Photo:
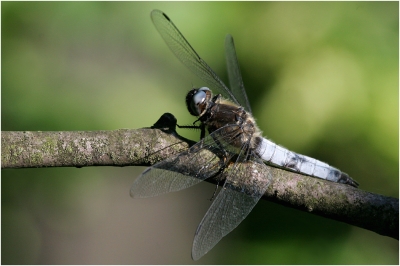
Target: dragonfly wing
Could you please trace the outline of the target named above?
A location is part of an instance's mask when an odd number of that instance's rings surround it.
[[[219,175],[226,163],[230,161],[232,157],[239,153],[240,149],[231,144],[235,139],[234,137],[241,128],[237,125],[233,124],[227,125],[215,131],[201,140],[186,151],[173,156],[146,169],[135,181],[131,188],[130,193],[133,198],[140,198],[151,197],[174,191],[178,191],[194,185],[210,177]]]
[[[208,136],[196,144],[186,151],[173,156],[146,169],[135,181],[131,188],[130,193],[132,197],[139,198],[151,197],[170,192],[177,191],[187,188],[196,184],[207,178],[212,176],[218,173],[222,166],[222,160],[215,154],[219,154],[214,150],[218,149],[213,140],[210,136]]]
[[[234,44],[233,38],[229,33],[225,39],[225,46],[227,66],[228,73],[230,86],[231,91],[238,101],[241,106],[245,108],[245,110],[251,113],[251,109],[244,86],[237,57]]]
[[[192,259],[197,260],[210,250],[226,235],[239,225],[247,216],[265,192],[271,180],[271,175],[269,172],[269,167],[257,159],[249,162],[235,164],[230,174],[228,171],[225,184],[217,196],[198,227],[195,234],[192,251]]]
[[[156,28],[170,49],[181,62],[191,71],[206,83],[214,92],[222,94],[226,98],[237,104],[241,104],[218,76],[196,52],[166,14],[159,10],[153,10],[151,13],[152,20]]]

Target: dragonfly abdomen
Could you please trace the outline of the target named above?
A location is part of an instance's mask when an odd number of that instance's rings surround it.
[[[259,137],[257,152],[262,159],[268,163],[300,173],[319,178],[339,183],[349,184],[357,188],[358,183],[353,180],[345,173],[336,168],[333,167],[328,164],[310,157],[293,152],[266,139]]]

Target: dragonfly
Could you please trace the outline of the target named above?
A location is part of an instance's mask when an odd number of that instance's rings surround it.
[[[357,188],[359,184],[345,173],[323,162],[310,157],[293,152],[263,137],[254,119],[241,76],[239,65],[232,36],[228,34],[225,39],[225,50],[230,87],[229,89],[217,75],[197,53],[166,14],[159,10],[153,10],[150,15],[154,25],[170,49],[183,64],[201,79],[208,87],[194,88],[187,93],[186,104],[189,113],[198,119],[192,124],[201,129],[201,140],[188,149],[165,160],[157,163],[148,168],[135,180],[130,191],[131,196],[135,198],[146,198],[184,189],[197,184],[208,178],[216,178],[221,181],[223,185],[199,225],[195,233],[192,250],[192,259],[197,260],[207,253],[226,235],[238,226],[248,215],[266,191],[273,178],[272,167],[277,167],[285,170],[352,186]],[[212,91],[218,93],[213,96]]]

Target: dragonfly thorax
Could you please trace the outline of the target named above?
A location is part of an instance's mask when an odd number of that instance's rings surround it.
[[[208,108],[208,104],[211,99],[212,95],[211,91],[209,88],[205,87],[200,87],[202,88],[196,88],[189,91],[186,97],[186,102],[187,108],[191,115],[196,116],[202,116],[204,113]]]

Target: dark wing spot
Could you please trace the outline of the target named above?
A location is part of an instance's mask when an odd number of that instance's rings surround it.
[[[164,13],[162,13],[165,18],[169,21],[171,21],[169,17]]]

